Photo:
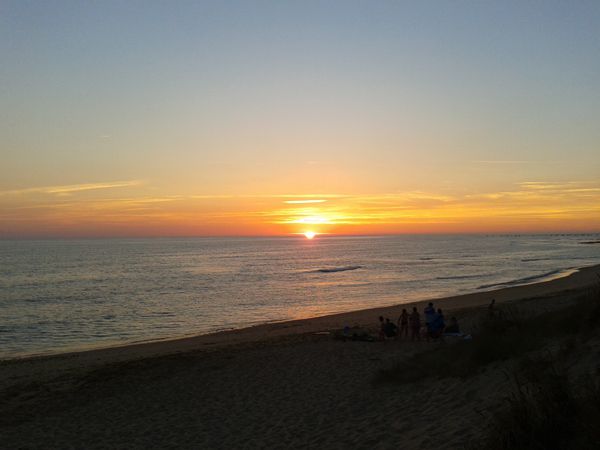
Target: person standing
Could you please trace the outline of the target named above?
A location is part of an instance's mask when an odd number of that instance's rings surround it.
[[[488,313],[490,318],[494,318],[495,316],[495,298],[492,298],[491,302],[488,307]]]
[[[436,312],[432,302],[430,302],[427,307],[424,308],[425,322],[429,331],[431,325],[435,319],[436,317]]]
[[[412,341],[416,340],[420,340],[420,331],[421,325],[420,316],[418,312],[416,307],[413,307],[413,310],[409,317],[409,322],[411,330],[411,337]]]
[[[403,309],[401,314],[398,320],[398,326],[399,328],[398,337],[408,337],[408,336],[409,315],[406,309]]]
[[[445,318],[444,316],[441,308],[440,307],[437,311],[436,320],[437,326],[443,330],[445,327]]]

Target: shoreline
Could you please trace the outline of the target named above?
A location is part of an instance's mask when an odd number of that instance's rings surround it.
[[[411,308],[416,305],[434,300],[444,302],[448,299],[453,299],[470,295],[476,295],[496,292],[503,289],[515,287],[524,287],[536,284],[548,283],[557,279],[568,277],[582,270],[593,266],[575,267],[561,269],[556,269],[544,274],[538,275],[474,287],[473,291],[462,294],[453,294],[440,297],[426,297],[405,303],[393,303],[385,305],[361,308],[345,311],[324,313],[320,315],[269,321],[211,330],[207,332],[186,334],[166,337],[122,342],[118,341],[84,345],[80,347],[65,348],[61,350],[25,353],[5,356],[0,356],[0,362],[44,358],[106,350],[150,344],[165,343],[235,332],[267,326],[307,320],[311,320],[356,313],[371,310],[377,310],[398,307]]]
[[[61,361],[74,363],[78,366],[97,365],[173,355],[191,352],[207,352],[235,346],[265,343],[274,340],[341,329],[346,325],[373,328],[378,316],[383,315],[395,320],[403,308],[409,309],[416,306],[420,312],[430,300],[443,309],[448,317],[450,312],[487,306],[493,297],[497,303],[515,302],[545,296],[555,296],[567,291],[584,290],[600,282],[600,264],[577,269],[566,276],[532,283],[446,297],[430,298],[414,302],[349,311],[321,316],[259,324],[247,327],[185,337],[143,342],[57,353],[5,358],[0,359],[0,367],[49,363],[53,365]]]

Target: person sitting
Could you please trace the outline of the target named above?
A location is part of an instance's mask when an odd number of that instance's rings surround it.
[[[461,335],[460,330],[456,317],[452,317],[450,320],[450,324],[446,327],[445,332],[444,334],[449,335]]]
[[[376,339],[369,334],[367,330],[363,329],[357,324],[351,327],[347,325],[341,330],[336,331],[334,334],[335,339],[343,340],[345,343],[347,340],[358,341],[373,341]]]
[[[391,338],[396,336],[397,334],[397,326],[387,318],[384,327],[384,333],[386,338]]]

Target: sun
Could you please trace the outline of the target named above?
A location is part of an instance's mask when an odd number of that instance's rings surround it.
[[[313,239],[316,235],[316,233],[312,231],[307,231],[303,233],[307,239]]]

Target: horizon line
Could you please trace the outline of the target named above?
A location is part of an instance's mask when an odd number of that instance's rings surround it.
[[[266,238],[296,238],[303,239],[304,232],[293,233],[266,235],[238,235],[234,234],[220,235],[150,235],[146,236],[132,235],[126,235],[104,236],[100,235],[78,236],[22,236],[0,237],[0,241],[17,241],[21,240],[25,241],[46,240],[90,240],[113,239],[194,239],[245,238],[249,239]],[[364,234],[356,233],[349,234],[339,233],[316,233],[317,238],[373,237],[412,236],[491,236],[545,235],[547,236],[560,235],[595,235],[600,234],[600,230],[580,231],[568,231],[530,231],[526,232],[522,231],[488,232],[456,232],[392,233],[368,233]]]

